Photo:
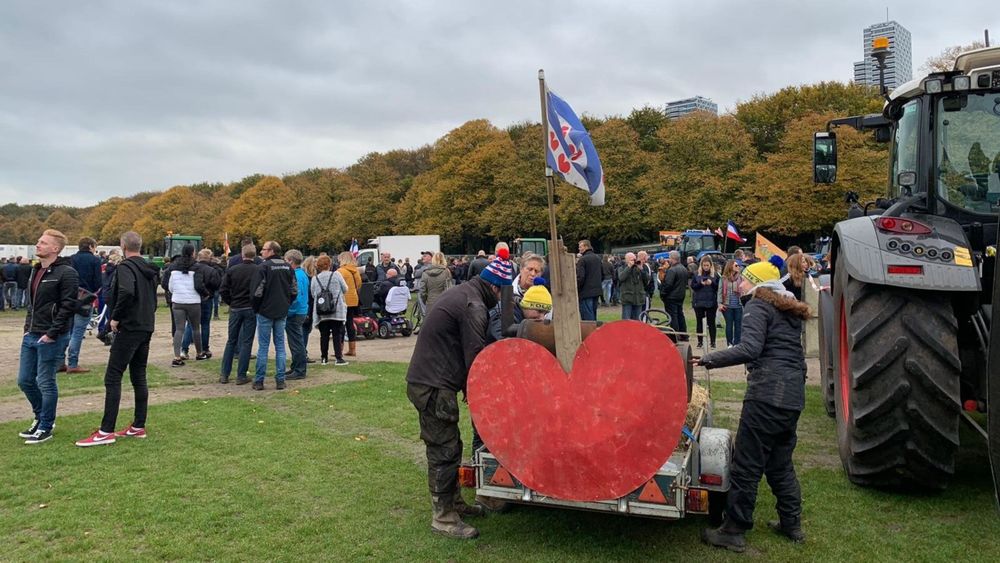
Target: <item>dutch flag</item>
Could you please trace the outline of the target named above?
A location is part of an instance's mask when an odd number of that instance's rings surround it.
[[[356,259],[359,253],[359,248],[357,239],[352,239],[351,245],[349,250]]]
[[[736,227],[731,220],[727,222],[727,229],[726,236],[730,239],[732,239],[738,242],[746,242],[746,239],[741,236]]]

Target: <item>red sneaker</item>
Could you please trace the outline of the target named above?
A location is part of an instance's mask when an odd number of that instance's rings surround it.
[[[144,428],[136,428],[130,425],[124,429],[114,433],[116,437],[146,438],[147,436],[146,432]]]
[[[81,447],[98,446],[96,445],[113,444],[116,440],[116,433],[109,433],[105,434],[98,430],[87,438],[77,441],[76,445]]]

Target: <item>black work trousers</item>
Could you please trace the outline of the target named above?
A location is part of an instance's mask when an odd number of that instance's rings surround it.
[[[101,427],[102,432],[114,432],[120,405],[122,380],[125,369],[128,368],[135,397],[135,411],[132,427],[145,428],[148,404],[147,367],[149,348],[152,332],[142,332],[122,331],[117,333],[111,347],[104,381],[106,389],[104,412]]]
[[[417,384],[407,384],[407,396],[418,411],[421,440],[425,442],[428,467],[428,483],[431,494],[445,496],[451,495],[458,490],[458,470],[463,449],[458,423],[459,413],[457,393],[444,389],[439,389]]]
[[[796,429],[800,411],[780,408],[755,400],[744,401],[734,449],[731,471],[731,486],[728,497],[726,517],[731,526],[746,530],[753,528],[753,515],[760,478],[764,475],[777,500],[776,507],[782,525],[791,526],[799,523],[801,515],[801,491],[792,462],[792,456],[797,440]]]

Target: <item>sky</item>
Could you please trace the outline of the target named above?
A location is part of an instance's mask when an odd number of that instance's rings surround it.
[[[979,40],[991,23],[996,43],[1000,36],[995,4],[980,0],[947,3],[925,0],[887,2],[791,0],[667,2],[654,0],[557,2],[453,0],[368,1],[138,0],[120,1],[6,0],[0,4],[0,203],[41,203],[86,206],[111,197],[202,182],[232,182],[254,173],[281,175],[319,167],[346,167],[368,153],[427,145],[468,120],[486,118],[499,127],[540,118],[537,71],[544,68],[548,85],[579,112],[596,116],[627,115],[632,109],[698,95],[711,98],[726,112],[739,102],[790,85],[853,79],[853,62],[862,59],[862,28],[890,17],[911,31],[914,75],[927,59],[947,47]]]

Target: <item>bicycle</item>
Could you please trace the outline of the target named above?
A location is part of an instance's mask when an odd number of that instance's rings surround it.
[[[649,308],[641,312],[639,316],[639,321],[659,328],[662,327],[670,328],[671,317],[664,309]]]

